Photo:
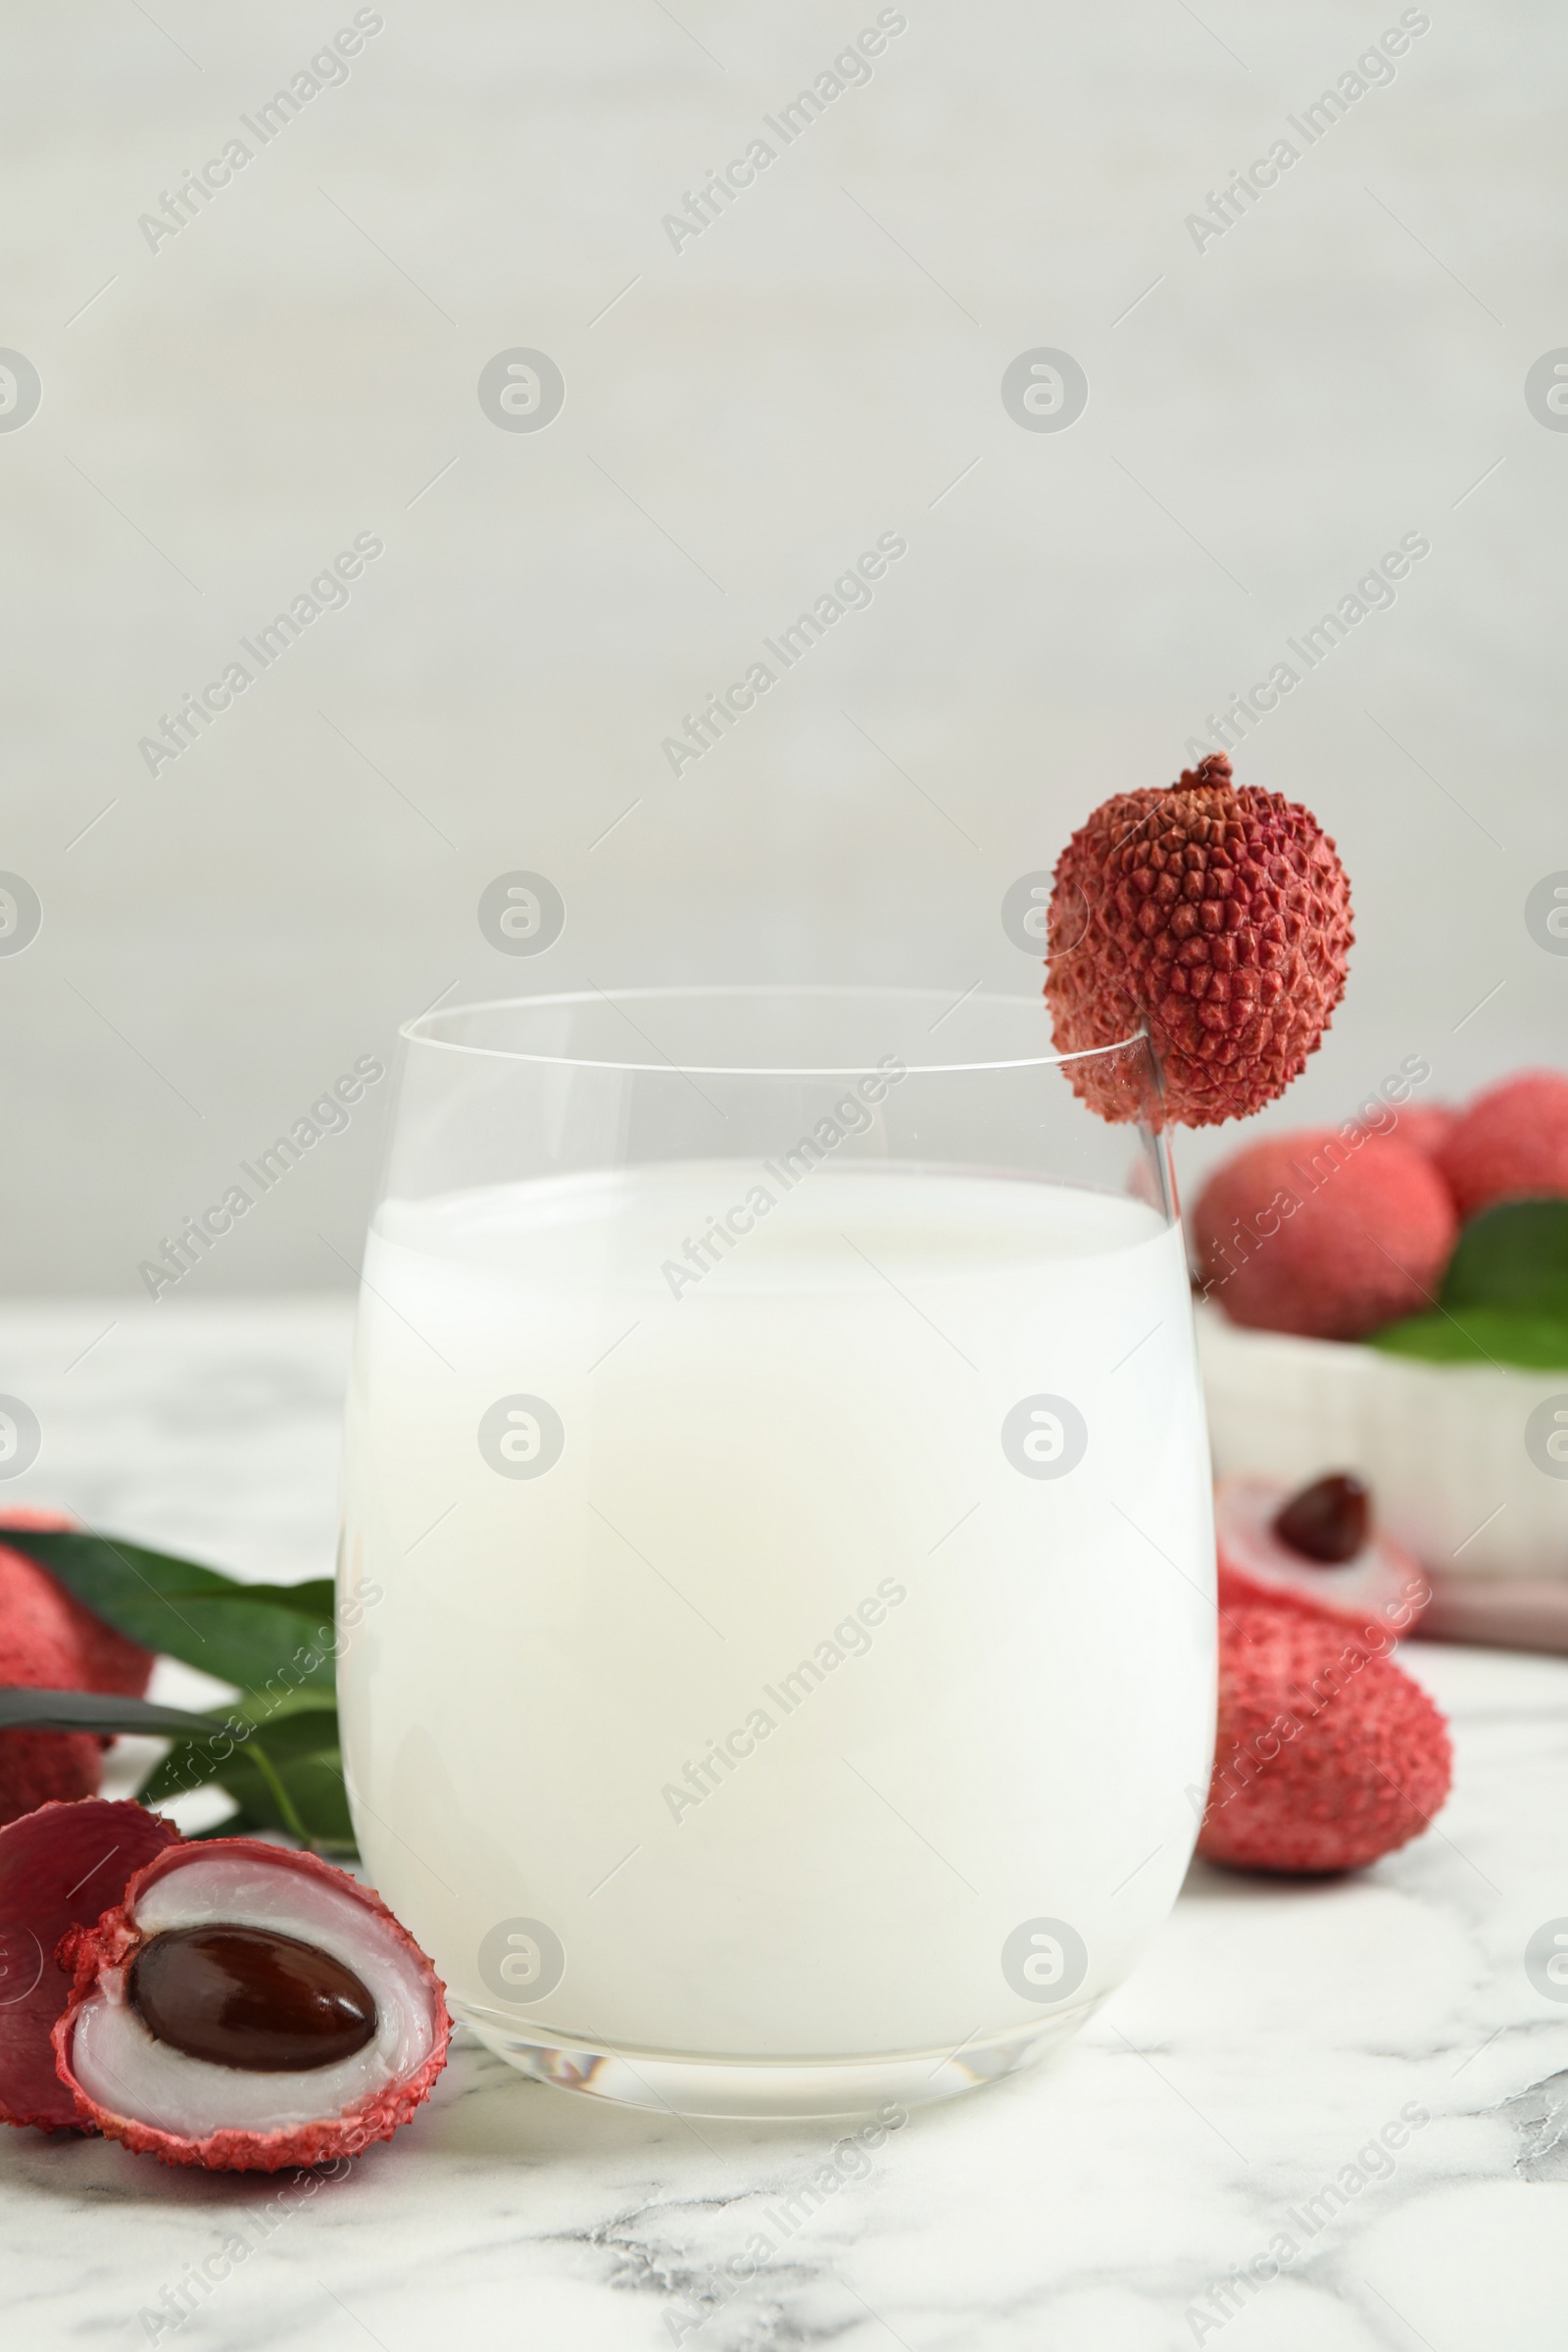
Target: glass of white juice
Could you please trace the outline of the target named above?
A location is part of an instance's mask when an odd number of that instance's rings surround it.
[[[388,1172],[367,1247],[348,1427],[342,1594],[351,1635],[341,1672],[346,1765],[361,1844],[373,1883],[436,1961],[458,2015],[525,2073],[581,2092],[701,2116],[840,2115],[927,2102],[1009,2071],[1072,2034],[1124,1978],[1170,1909],[1190,1856],[1212,1755],[1214,1618],[1209,1479],[1187,1276],[1151,1052],[1140,1038],[1099,1055],[1130,1117],[1110,1126],[1078,1102],[1041,1001],[917,991],[783,988],[543,997],[430,1013],[407,1029]]]

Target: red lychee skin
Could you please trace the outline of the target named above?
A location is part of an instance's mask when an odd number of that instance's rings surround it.
[[[1396,1140],[1419,1152],[1429,1158],[1438,1159],[1460,1115],[1457,1110],[1446,1104],[1407,1104],[1397,1106],[1395,1125],[1387,1133],[1389,1140]]]
[[[1380,1652],[1388,1638],[1363,1637],[1311,1609],[1246,1601],[1221,1614],[1219,1714],[1214,1777],[1197,1849],[1208,1859],[1238,1868],[1293,1875],[1320,1875],[1361,1868],[1421,1835],[1447,1795],[1451,1775],[1451,1747],[1444,1717],[1411,1678]]]
[[[195,2140],[98,2106],[72,2072],[71,2053],[77,2018],[105,1969],[125,1967],[144,1939],[133,1920],[140,1895],[181,1859],[172,1852],[157,1856],[129,1880],[118,1904],[90,1927],[74,1929],[62,1939],[60,1957],[74,1972],[70,2004],[54,2022],[52,2040],[58,2078],[74,2102],[74,2118],[139,2153],[148,2153],[171,2165],[270,2173],[355,2156],[408,2123],[428,2096],[446,2062],[451,2032],[443,1985],[420,1948],[374,1892],[314,1855],[248,1838],[202,1839],[197,1850],[204,1857],[231,1856],[324,1879],[381,1920],[416,1963],[431,1997],[435,2034],[430,2053],[416,2073],[337,2116],[264,2133],[224,2129]]]
[[[1247,1148],[1209,1176],[1192,1213],[1190,1225],[1202,1290],[1239,1325],[1316,1338],[1353,1340],[1393,1320],[1430,1307],[1457,1236],[1457,1217],[1447,1185],[1425,1155],[1394,1137],[1351,1141],[1340,1130],[1325,1128],[1273,1137]]]
[[[29,1560],[0,1545],[0,1686],[72,1690],[81,1688],[82,1660],[74,1626],[60,1588]],[[0,1825],[15,1821],[52,1800],[71,1800],[95,1795],[101,1775],[102,1745],[93,1735],[27,1730],[0,1731]]]
[[[1213,754],[1170,788],[1120,794],[1101,805],[1057,860],[1049,914],[1046,992],[1058,1052],[1077,1054],[1147,1031],[1162,1073],[1166,1116],[1195,1128],[1251,1114],[1281,1094],[1316,1049],[1344,991],[1351,931],[1348,885],[1334,845],[1305,808],[1258,788],[1234,786],[1228,758]],[[1079,1098],[1112,1122],[1139,1116],[1140,1105],[1115,1065],[1093,1061],[1065,1066]]]
[[[1537,1070],[1517,1074],[1475,1098],[1464,1110],[1437,1156],[1464,1219],[1506,1198],[1568,1197],[1568,1078],[1554,1071]]]
[[[17,2126],[82,2129],[75,2103],[56,2074],[50,2031],[72,1997],[72,1975],[58,1958],[57,1947],[69,1930],[95,1921],[106,1904],[120,1900],[132,1874],[180,1836],[172,1824],[132,1802],[89,1798],[74,1803],[49,1802],[0,1830],[0,2119]]]
[[[146,1694],[156,1655],[108,1625],[37,1562],[28,1558],[26,1564],[59,1594],[74,1633],[81,1663],[81,1678],[70,1687],[106,1693],[140,1697]],[[26,1530],[71,1531],[77,1523],[68,1514],[41,1507],[10,1506],[0,1512],[0,1537],[8,1529],[21,1533]],[[14,1559],[19,1555],[9,1547],[4,1547],[4,1557]]]

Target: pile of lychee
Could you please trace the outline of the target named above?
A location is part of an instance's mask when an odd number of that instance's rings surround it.
[[[1191,1215],[1191,1230],[1200,1289],[1238,1325],[1323,1340],[1356,1341],[1372,1337],[1403,1353],[1458,1353],[1466,1324],[1440,1315],[1445,1283],[1462,1235],[1476,1220],[1512,1202],[1568,1200],[1568,1077],[1550,1070],[1524,1071],[1488,1088],[1461,1108],[1411,1103],[1408,1066],[1346,1124],[1272,1135],[1242,1150],[1207,1178]],[[1568,1361],[1568,1327],[1556,1353],[1538,1314],[1515,1329],[1487,1320],[1487,1352],[1507,1361]]]

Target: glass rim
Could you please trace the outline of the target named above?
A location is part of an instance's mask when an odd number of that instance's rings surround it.
[[[617,1011],[627,1004],[713,1002],[718,1000],[872,999],[946,1004],[942,1020],[975,998],[974,990],[949,1000],[948,991],[924,986],[866,983],[795,983],[785,982],[665,986],[609,991],[595,988],[472,1001],[439,1010],[432,1008],[400,1025],[397,1036],[409,1046],[431,1047],[443,1052],[530,1064],[652,1075],[727,1077],[749,1079],[854,1078],[875,1064],[674,1062],[649,1038],[656,1058],[617,1059],[585,1053],[533,1053],[512,1046],[468,1043],[438,1034],[436,1025],[477,1013],[605,1004]],[[1125,1038],[1076,1052],[906,1064],[908,1076],[961,1075],[1058,1066],[1100,1059],[1151,1042],[1145,1027]],[[1000,1008],[1044,1008],[1041,996],[988,994],[978,1001]]]

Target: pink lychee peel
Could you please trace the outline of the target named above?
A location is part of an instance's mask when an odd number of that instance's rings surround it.
[[[0,2120],[46,2129],[80,2128],[83,2118],[56,2073],[50,2032],[73,1998],[73,1976],[57,1955],[66,1934],[96,1922],[106,1907],[122,1900],[130,1878],[167,1847],[182,1841],[173,1824],[132,1802],[87,1798],[73,1802],[49,1802],[0,1829],[0,1962],[7,1972],[0,1984]],[[34,1968],[38,1974],[30,1988],[17,1993],[12,1974]]]

